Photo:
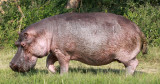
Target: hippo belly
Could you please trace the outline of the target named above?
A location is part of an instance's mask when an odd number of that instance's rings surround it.
[[[80,61],[86,64],[93,65],[102,65],[107,64],[115,60],[116,52],[114,51],[118,51],[119,43],[120,45],[119,40],[123,40],[124,38],[119,39],[121,35],[122,36],[125,36],[122,34],[124,31],[125,30],[121,28],[119,24],[113,24],[117,21],[107,21],[102,23],[98,23],[98,21],[93,21],[88,20],[88,22],[83,21],[79,20],[77,21],[72,20],[68,20],[67,23],[59,24],[58,30],[58,34],[59,34],[58,40],[61,50],[66,51],[69,56],[70,54],[71,58],[71,59]],[[61,26],[65,26],[66,27],[61,27]]]

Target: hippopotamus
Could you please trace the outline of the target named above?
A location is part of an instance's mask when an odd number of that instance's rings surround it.
[[[123,63],[126,69],[126,74],[132,75],[134,72],[138,64],[138,61],[136,57],[138,53],[143,52],[141,53],[146,53],[147,48],[147,44],[146,39],[143,33],[137,25],[133,22],[120,15],[109,13],[100,13],[94,12],[96,13],[68,13],[52,16],[44,19],[29,26],[22,31],[19,35],[18,41],[15,42],[15,44],[18,48],[17,52],[10,63],[10,67],[13,71],[22,72],[26,72],[33,68],[36,64],[37,58],[41,58],[48,55],[46,62],[46,66],[50,72],[54,73],[56,72],[54,64],[58,60],[60,67],[60,74],[68,72],[69,66],[69,60],[76,60],[89,65],[99,66],[108,64],[114,61],[118,61],[119,63]]]

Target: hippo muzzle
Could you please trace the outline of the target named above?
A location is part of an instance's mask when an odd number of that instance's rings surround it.
[[[36,62],[30,63],[25,62],[23,63],[18,63],[10,62],[10,67],[13,71],[20,72],[26,72],[31,70],[32,69],[33,69],[36,64]]]
[[[30,55],[25,53],[23,49],[24,48],[19,47],[17,53],[16,54],[10,63],[10,67],[13,71],[20,72],[26,72],[34,68],[35,64],[36,66],[37,57],[33,56]]]

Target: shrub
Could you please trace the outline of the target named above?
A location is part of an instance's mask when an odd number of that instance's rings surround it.
[[[3,10],[5,11],[5,15],[0,13],[0,48],[8,47],[15,48],[14,43],[18,37],[17,33],[25,28],[31,24],[36,22],[44,18],[55,15],[73,11],[78,12],[109,12],[122,15],[136,23],[139,26],[146,36],[148,41],[149,45],[155,46],[159,46],[160,44],[160,3],[156,0],[151,1],[151,0],[144,1],[134,0],[80,0],[83,2],[80,2],[79,7],[76,9],[71,9],[69,10],[65,9],[66,3],[67,5],[67,0],[19,0],[19,2],[15,3],[14,1],[10,0],[9,1],[2,4]],[[21,14],[18,10],[17,5],[19,5],[20,6],[25,17],[21,20],[22,15]]]
[[[154,8],[151,4],[147,3],[148,4],[142,5],[138,6],[140,7],[132,6],[132,8],[127,8],[126,10],[127,12],[123,15],[125,16],[137,24],[141,29],[144,33],[147,38],[149,44],[153,46],[159,46],[160,44],[160,6],[154,6]]]
[[[52,16],[63,13],[72,11],[64,9],[65,6],[67,2],[65,1],[67,0],[21,0],[16,4],[14,1],[9,1],[2,4],[3,9],[5,12],[5,14],[4,15],[0,13],[1,22],[0,23],[0,48],[8,47],[15,48],[14,43],[18,37],[18,32],[22,30],[31,24],[36,22],[47,17]],[[18,11],[17,4],[20,6],[22,11],[23,11],[25,17],[21,20],[23,21],[20,20],[22,16],[20,12]]]

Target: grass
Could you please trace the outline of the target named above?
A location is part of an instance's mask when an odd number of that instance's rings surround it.
[[[37,65],[36,65],[35,69],[27,73],[21,73],[13,72],[9,67],[9,63],[14,55],[16,51],[11,49],[6,51],[7,50],[4,50],[0,51],[0,84],[160,84],[160,62],[159,64],[160,58],[160,48],[156,47],[151,47],[149,48],[149,52],[147,55],[143,56],[141,56],[141,53],[138,57],[139,61],[139,65],[136,70],[135,74],[132,76],[126,77],[125,74],[125,70],[124,65],[116,62],[103,66],[91,66],[75,61],[71,61],[70,64],[70,68],[68,73],[67,74],[61,75],[59,73],[59,66],[58,61],[55,65],[57,66],[57,73],[55,74],[48,72],[45,66],[46,64],[46,57],[42,58],[43,59],[38,59]]]

